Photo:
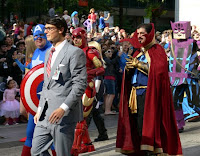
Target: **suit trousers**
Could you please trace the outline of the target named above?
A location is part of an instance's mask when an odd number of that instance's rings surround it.
[[[35,129],[32,144],[31,152],[32,156],[50,156],[50,153],[49,155],[48,150],[52,144],[53,143],[54,143],[57,156],[69,156],[72,154],[70,154],[74,138],[74,134],[76,123],[76,122],[64,124],[63,125],[59,124],[51,124],[48,122],[47,121],[47,126],[43,126],[39,121],[36,126]],[[44,122],[43,120],[42,123]]]

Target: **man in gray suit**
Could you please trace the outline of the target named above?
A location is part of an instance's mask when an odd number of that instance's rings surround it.
[[[45,32],[47,35],[47,40],[52,42],[53,46],[50,50],[46,52],[44,68],[44,82],[39,104],[38,110],[34,118],[36,125],[33,138],[32,147],[31,151],[32,155],[37,156],[49,155],[47,150],[54,141],[57,156],[70,156],[70,153],[74,137],[74,133],[75,127],[77,122],[83,120],[83,110],[81,102],[81,97],[85,90],[87,85],[86,62],[86,58],[84,52],[80,49],[71,45],[66,41],[64,37],[66,32],[67,26],[65,20],[61,18],[57,17],[50,20],[45,26]]]

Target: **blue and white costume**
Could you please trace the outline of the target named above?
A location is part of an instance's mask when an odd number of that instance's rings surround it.
[[[30,150],[32,146],[32,141],[34,129],[35,128],[34,117],[33,115],[29,113],[29,118],[27,127],[27,131],[26,132],[27,138],[25,142],[21,156],[27,156],[31,155],[30,152]],[[45,54],[48,49],[52,47],[52,44],[48,41],[46,41],[46,45],[42,48],[41,49],[37,48],[34,52],[31,62],[26,67],[27,69],[31,69],[37,65],[44,63],[45,59]],[[44,25],[40,24],[38,24],[35,28],[33,34],[34,40],[37,40],[39,38],[45,38],[43,39],[47,40],[46,35],[44,32],[45,28]],[[54,150],[53,146],[52,149]]]

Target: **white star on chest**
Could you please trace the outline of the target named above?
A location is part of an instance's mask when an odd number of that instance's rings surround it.
[[[35,67],[35,66],[40,64],[44,62],[40,60],[39,59],[40,55],[38,55],[38,57],[34,60],[32,60],[32,68]]]

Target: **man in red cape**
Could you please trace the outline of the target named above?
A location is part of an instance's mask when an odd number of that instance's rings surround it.
[[[182,150],[176,121],[174,112],[174,108],[168,73],[168,68],[167,57],[163,48],[159,45],[155,43],[154,28],[154,24],[146,24],[152,26],[149,33],[145,28],[145,24],[140,24],[134,34],[133,38],[129,39],[129,41],[133,46],[134,48],[138,49],[134,54],[128,61],[126,68],[124,72],[121,90],[120,108],[118,124],[116,147],[116,151],[129,155],[142,155],[155,154],[178,155],[182,155]],[[134,95],[131,89],[131,79],[133,75],[130,74],[131,70],[133,71],[137,68],[139,71],[143,71],[140,69],[145,69],[145,67],[139,67],[140,62],[136,59],[141,54],[146,56],[148,68],[147,72],[148,76],[146,91],[146,96],[144,96],[144,105],[143,122],[142,126],[141,135],[138,129],[137,118],[137,107],[141,107],[139,105],[135,104],[134,99],[137,103],[136,97],[131,97]],[[141,42],[142,38],[144,39],[144,42]],[[144,32],[139,31],[144,29]],[[136,63],[134,64],[134,60]]]

